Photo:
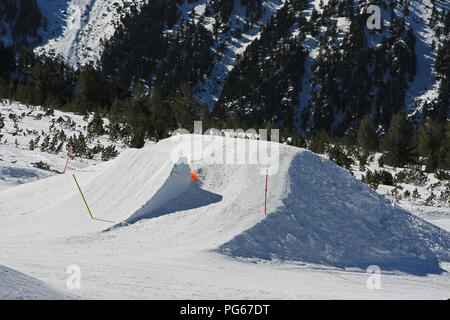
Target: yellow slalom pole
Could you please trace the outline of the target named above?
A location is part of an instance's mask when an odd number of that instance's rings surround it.
[[[94,218],[92,214],[85,198],[83,194],[76,178],[74,174],[73,173],[73,177],[76,183],[80,193],[83,199],[86,206],[91,217],[91,219],[95,220],[94,219]]]

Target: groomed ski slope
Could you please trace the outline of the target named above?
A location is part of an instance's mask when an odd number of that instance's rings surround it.
[[[174,163],[171,151],[183,144],[199,145],[202,136],[184,135],[180,143],[179,137],[167,139],[139,150],[127,150],[116,159],[98,166],[48,178],[0,192],[0,263],[42,280],[64,291],[68,265],[79,265],[82,271],[82,289],[73,293],[82,298],[377,298],[449,298],[450,276],[442,269],[448,269],[450,241],[449,233],[392,205],[369,188],[351,177],[349,173],[323,158],[301,149],[279,144],[279,171],[269,177],[268,216],[264,215],[264,170],[258,165],[217,164],[187,155]],[[373,264],[379,265],[383,271],[382,290],[367,290],[365,268]],[[202,145],[204,154],[218,154],[222,149],[243,140],[213,137]],[[71,173],[75,173],[96,220],[91,220],[73,180]],[[198,172],[200,183],[190,182],[190,169]],[[246,141],[260,146],[268,142]]]

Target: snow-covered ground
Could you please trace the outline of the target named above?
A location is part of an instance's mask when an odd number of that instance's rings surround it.
[[[60,291],[67,290],[67,266],[78,265],[81,271],[81,289],[72,291],[79,298],[150,298],[175,299],[180,298],[231,299],[264,298],[363,299],[450,298],[450,277],[444,270],[450,271],[450,236],[448,232],[422,220],[392,204],[365,185],[352,178],[349,173],[323,158],[303,149],[279,145],[279,171],[269,176],[268,215],[264,215],[264,190],[265,178],[259,165],[212,163],[196,156],[174,163],[173,150],[192,141],[197,147],[202,137],[186,135],[181,142],[172,137],[139,150],[127,149],[116,159],[93,166],[81,168],[71,167],[65,175],[60,174],[5,190],[0,193],[0,263],[45,282]],[[205,154],[219,155],[240,140],[216,137],[203,144]],[[381,267],[381,289],[368,290],[366,267],[374,263]],[[71,174],[76,175],[96,221],[90,218]],[[197,172],[200,179],[198,183],[190,182],[190,170]],[[247,160],[258,151],[248,147]],[[260,147],[267,143],[244,140]]]
[[[438,180],[434,174],[422,172],[420,182],[415,181],[395,182],[395,186],[379,185],[376,191],[409,212],[450,232],[450,203],[448,199],[444,200],[440,200],[444,194],[450,191],[450,180]],[[380,167],[378,163],[381,154],[377,153],[365,168],[366,170],[362,171],[358,164],[352,165],[352,171],[357,179],[361,180],[362,176],[367,174],[367,169],[372,172],[384,170],[390,173],[394,178],[401,172],[414,171],[410,169],[393,168],[388,166]],[[413,196],[416,189],[417,197]]]
[[[47,111],[40,107],[28,106],[14,101],[2,100],[0,104],[0,115],[3,119],[4,127],[0,129],[0,191],[20,184],[45,178],[63,171],[68,156],[67,141],[64,141],[61,151],[41,151],[40,146],[44,141],[47,135],[52,139],[63,131],[67,139],[73,136],[79,136],[80,133],[87,137],[87,126],[93,116],[86,118],[80,115],[55,110],[52,114],[46,114]],[[78,169],[93,166],[100,162],[100,155],[96,155],[91,159],[80,157],[73,157],[68,164],[68,169]],[[92,139],[87,145],[92,148],[97,145],[107,146],[114,145],[119,153],[126,148],[122,142],[111,142],[106,134]],[[34,150],[30,150],[30,140],[39,139]],[[49,166],[47,171],[35,166],[40,162]],[[104,119],[105,127],[109,122]],[[62,143],[60,138],[57,144]]]

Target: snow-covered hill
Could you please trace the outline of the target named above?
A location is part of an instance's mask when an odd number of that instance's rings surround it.
[[[76,293],[86,298],[381,298],[448,298],[449,277],[441,268],[448,269],[450,241],[449,233],[392,205],[369,188],[351,177],[349,173],[323,158],[303,149],[279,145],[279,171],[269,176],[268,215],[264,215],[264,178],[259,165],[212,163],[194,153],[180,162],[174,162],[174,150],[181,146],[200,145],[201,136],[185,135],[164,140],[139,150],[125,150],[117,159],[77,171],[72,167],[67,174],[55,176],[0,192],[0,255],[2,263],[63,289],[67,280],[66,270],[68,265],[78,265],[81,270],[81,291]],[[260,147],[269,142],[213,137],[202,141],[204,154],[218,155],[234,146],[237,141],[252,143]],[[383,272],[381,290],[367,290],[365,268],[372,264],[379,264]],[[72,173],[76,174],[96,221],[90,218],[73,180]],[[200,179],[198,183],[190,181],[190,170],[197,172]],[[254,156],[257,149],[247,148],[247,157]]]
[[[449,259],[450,237],[446,240],[448,233],[422,221],[398,208],[355,179],[345,170],[337,168],[328,161],[308,152],[304,152],[295,155],[288,169],[289,181],[288,195],[282,200],[283,204],[269,217],[221,247],[222,252],[240,256],[267,259],[295,260],[344,267],[366,267],[374,263],[382,268],[406,270],[420,273],[421,268],[429,268],[438,267],[437,260],[433,262],[434,253],[426,243],[444,240],[437,246],[443,250],[437,256],[443,255],[444,260]],[[414,244],[415,250],[406,249],[404,240],[410,244]]]
[[[11,269],[0,265],[0,300],[60,300],[73,298],[75,297],[55,290],[41,281],[37,280]]]

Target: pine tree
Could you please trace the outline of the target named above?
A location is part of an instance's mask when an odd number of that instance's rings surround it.
[[[138,125],[132,128],[132,134],[130,139],[129,146],[132,148],[142,148],[145,144],[145,139],[146,131],[144,127],[143,127],[141,123],[138,124]]]
[[[48,151],[51,152],[55,152],[57,147],[58,140],[58,136],[56,134],[51,140],[50,144],[49,142]]]
[[[438,75],[437,77],[440,81],[438,92],[438,97],[435,101],[436,105],[433,111],[433,117],[439,121],[443,122],[448,119],[448,115],[450,111],[450,42],[448,39],[440,48],[438,51],[435,63],[435,70]]]
[[[442,123],[438,123],[428,118],[429,119],[424,120],[419,129],[418,134],[418,142],[417,149],[420,156],[424,157],[426,166],[426,170],[429,172],[435,171],[438,167],[440,162],[441,152],[441,146],[445,140],[445,128]]]
[[[312,152],[320,154],[324,154],[326,152],[330,139],[330,138],[327,132],[323,129],[318,132],[310,137],[309,148]]]
[[[442,142],[442,145],[440,151],[440,158],[439,156],[440,162],[439,167],[445,170],[450,170],[450,122],[446,122],[445,134],[445,138]]]
[[[150,103],[151,107],[151,111],[150,120],[154,128],[154,132],[149,135],[157,140],[163,139],[168,136],[169,130],[173,129],[174,125],[174,121],[170,106],[167,105],[163,100],[160,89],[158,87],[154,87],[151,92]]]
[[[357,142],[364,156],[368,156],[372,152],[376,150],[378,145],[378,139],[376,129],[372,121],[367,114],[360,122],[357,134]]]
[[[391,127],[382,142],[382,147],[384,151],[383,158],[384,163],[396,167],[402,167],[407,164],[413,162],[414,158],[413,152],[414,148],[414,132],[413,127],[407,117],[403,112],[399,112],[392,118]]]
[[[61,141],[57,147],[55,151],[55,153],[60,153],[62,151],[64,144],[65,143]]]
[[[5,47],[3,43],[3,42],[0,41],[0,78],[1,78],[6,82],[8,82],[12,73],[14,72],[15,66],[15,53],[13,49],[9,47]]]
[[[41,152],[43,152],[47,151],[47,150],[49,146],[50,141],[50,137],[48,134],[44,139],[42,143],[41,144],[40,148]]]
[[[29,148],[30,150],[34,150],[36,146],[35,143],[36,142],[32,139],[30,139],[29,144]]]
[[[3,129],[5,125],[4,120],[4,118],[1,114],[0,112],[0,129]]]
[[[109,88],[100,74],[92,65],[86,65],[82,70],[79,76],[77,84],[78,95],[77,96],[77,104],[80,108],[81,113],[82,112],[95,110],[96,108],[108,105],[110,97],[109,96]]]
[[[89,134],[93,136],[100,136],[106,133],[104,126],[103,120],[99,113],[95,111],[93,119],[89,122],[87,127],[88,133]]]
[[[196,114],[200,111],[200,107],[197,100],[193,97],[191,88],[188,83],[184,83],[178,91],[177,95],[176,95],[172,104],[172,108],[177,124],[178,128],[184,128],[182,129],[192,130],[194,121],[196,117]]]

